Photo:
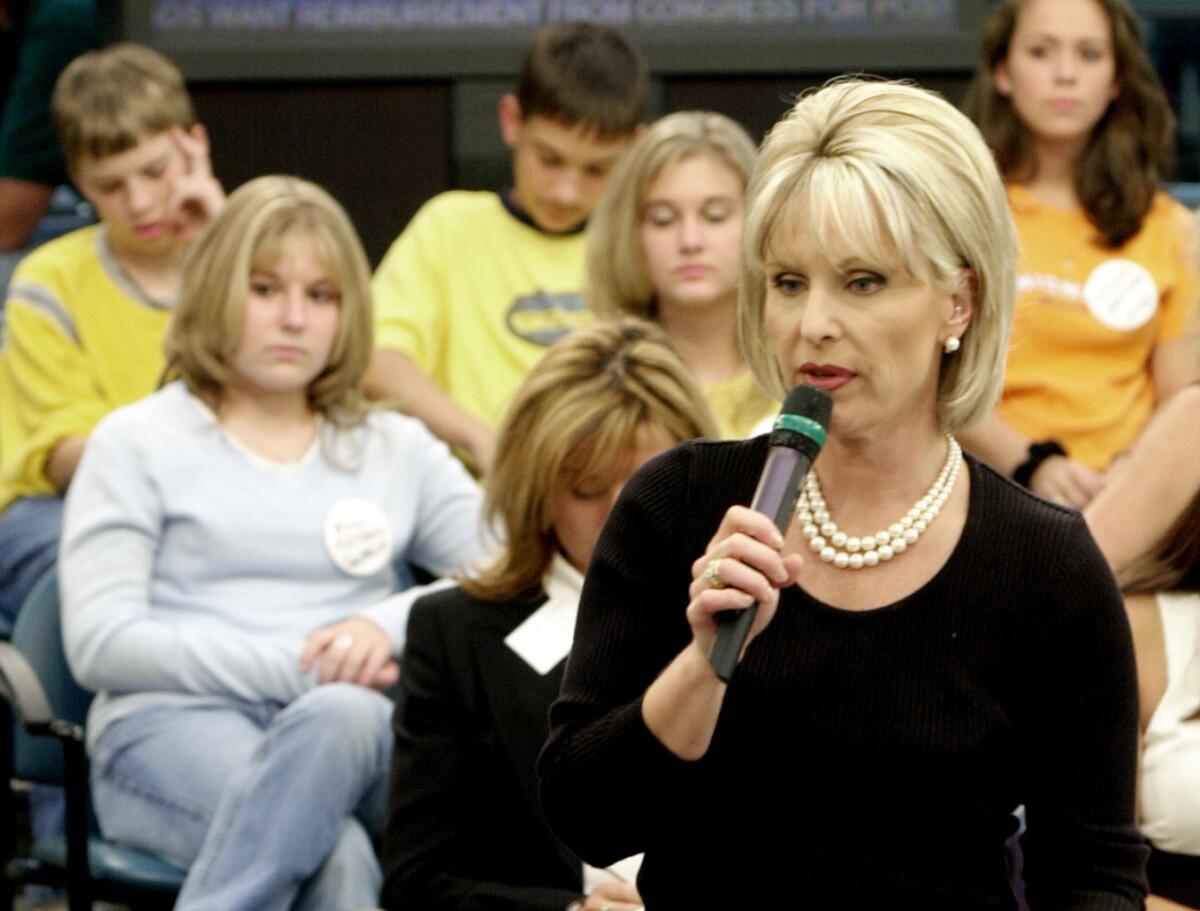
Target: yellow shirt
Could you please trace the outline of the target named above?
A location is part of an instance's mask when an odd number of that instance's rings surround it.
[[[779,403],[766,395],[760,388],[749,370],[745,369],[728,379],[712,383],[702,384],[702,391],[717,422],[722,439],[745,439],[762,423],[778,411]]]
[[[1104,248],[1093,240],[1098,233],[1081,210],[1064,211],[1042,204],[1021,186],[1009,185],[1008,195],[1020,243],[1016,307],[1004,388],[998,412],[1012,427],[1033,440],[1058,439],[1073,458],[1101,470],[1136,440],[1156,404],[1150,357],[1159,343],[1182,337],[1194,324],[1199,289],[1195,245],[1196,222],[1189,211],[1162,192],[1157,194],[1138,234],[1118,249]]]
[[[549,235],[519,220],[507,210],[499,196],[491,192],[452,191],[438,195],[422,207],[390,249],[373,277],[376,347],[405,353],[465,410],[494,427],[519,383],[555,340],[591,320],[582,298],[584,239],[582,231],[567,235]]]
[[[0,346],[0,511],[20,497],[55,492],[43,469],[49,453],[63,437],[88,434],[105,414],[154,391],[163,368],[162,339],[170,309],[145,297],[124,274],[111,255],[102,225],[69,233],[38,248],[18,264],[8,290],[3,342]]]

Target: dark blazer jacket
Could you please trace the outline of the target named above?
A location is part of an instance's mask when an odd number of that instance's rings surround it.
[[[561,911],[582,892],[582,863],[554,837],[539,808],[535,761],[548,733],[547,713],[562,683],[563,663],[542,677],[504,644],[504,638],[546,600],[539,590],[510,603],[478,601],[457,588],[422,597],[411,611],[393,722],[395,737],[390,786],[389,813],[382,849],[384,880],[381,905],[389,911],[404,909],[540,909]]]

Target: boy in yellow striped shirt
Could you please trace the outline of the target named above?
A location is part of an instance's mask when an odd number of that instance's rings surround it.
[[[57,238],[34,251],[16,269],[8,291],[0,353],[0,624],[14,619],[28,591],[54,559],[61,525],[62,494],[69,485],[91,430],[105,413],[154,391],[163,363],[161,339],[177,291],[186,244],[223,204],[224,194],[211,172],[206,134],[197,120],[180,72],[160,54],[142,46],[122,44],[80,56],[65,70],[57,83],[52,106],[55,125],[73,181],[99,214],[100,223]]]

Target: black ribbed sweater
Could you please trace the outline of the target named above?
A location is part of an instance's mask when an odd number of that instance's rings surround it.
[[[969,511],[960,541],[939,574],[912,595],[881,609],[852,613],[818,602],[796,586],[785,591],[772,624],[752,643],[729,685],[711,748],[696,763],[679,760],[650,735],[641,717],[640,696],[691,637],[685,616],[691,562],[704,551],[728,504],[749,502],[765,456],[765,437],[746,442],[684,444],[652,462],[631,480],[609,519],[588,572],[573,647],[559,699],[551,710],[551,737],[539,761],[544,810],[569,846],[591,863],[604,864],[641,850],[647,854],[638,885],[650,911],[672,908],[1014,908],[1004,848],[1015,806],[1026,805],[1029,831],[1024,841],[1026,890],[1034,911],[1139,908],[1146,851],[1133,824],[1137,712],[1132,644],[1116,585],[1079,514],[1042,501],[971,459]]]

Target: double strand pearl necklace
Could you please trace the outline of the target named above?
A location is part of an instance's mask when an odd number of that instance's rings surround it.
[[[808,473],[804,491],[799,498],[797,517],[803,536],[822,561],[838,568],[859,569],[885,563],[915,544],[937,516],[954,489],[961,463],[961,447],[952,435],[947,434],[948,450],[947,459],[934,483],[923,497],[919,499],[903,518],[885,530],[861,538],[847,535],[832,521],[815,470]]]

